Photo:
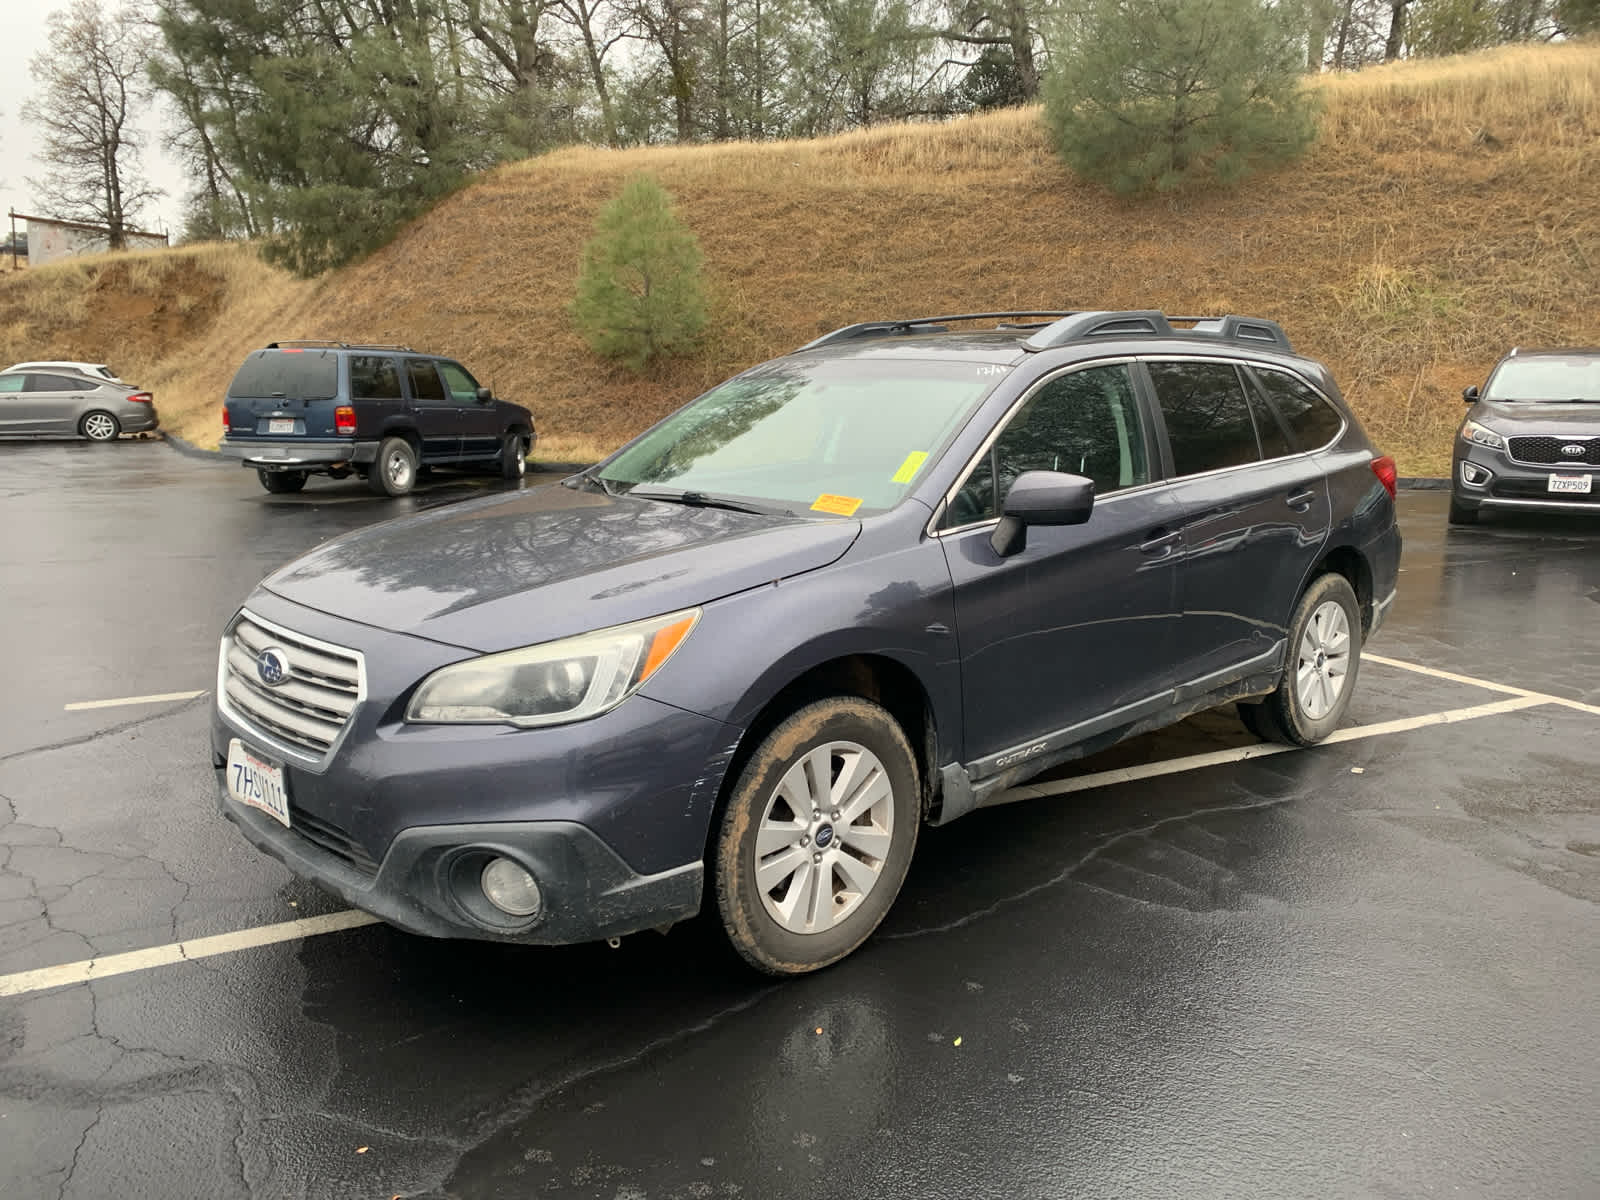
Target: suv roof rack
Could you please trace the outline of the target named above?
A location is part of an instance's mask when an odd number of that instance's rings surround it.
[[[367,350],[379,350],[415,352],[411,346],[396,344],[381,344],[353,343],[331,340],[305,339],[294,339],[270,342],[265,349],[308,348],[321,348]]]
[[[1233,314],[1218,316],[1170,316],[1158,310],[1097,311],[1078,310],[1034,311],[959,314],[891,321],[865,322],[842,327],[798,348],[804,351],[849,340],[948,332],[947,324],[962,321],[994,320],[1005,322],[997,327],[1004,330],[1036,329],[1021,345],[1032,352],[1050,349],[1084,338],[1099,336],[1201,337],[1238,342],[1265,343],[1289,353],[1293,349],[1282,327],[1276,321]],[[1019,322],[1029,318],[1049,318],[1048,322]],[[1188,328],[1174,328],[1175,323]]]

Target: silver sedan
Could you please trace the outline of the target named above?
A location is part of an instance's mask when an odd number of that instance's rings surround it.
[[[0,373],[0,436],[77,436],[96,441],[111,441],[121,434],[156,430],[159,420],[151,393],[129,385],[64,370],[11,369]]]

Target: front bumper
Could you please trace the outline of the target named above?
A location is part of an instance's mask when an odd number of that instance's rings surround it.
[[[424,936],[549,945],[579,943],[666,926],[697,913],[701,902],[704,866],[698,861],[651,875],[636,873],[587,828],[571,821],[505,822],[417,827],[403,831],[391,843],[375,876],[367,875],[269,817],[230,799],[220,770],[217,783],[221,811],[253,845],[354,906],[408,932]],[[481,898],[477,883],[483,866],[494,856],[516,861],[538,881],[543,902],[540,913],[525,920],[501,914]]]
[[[257,469],[315,469],[343,463],[370,463],[376,459],[377,443],[352,439],[322,440],[318,441],[257,439],[235,440],[224,437],[218,451],[226,456],[239,459],[244,466]]]
[[[1505,452],[1458,440],[1452,467],[1451,495],[1456,505],[1470,510],[1539,512],[1600,515],[1600,468],[1589,465],[1529,465],[1512,461]],[[1550,478],[1556,475],[1591,475],[1591,489],[1588,494],[1552,493],[1549,489]]]

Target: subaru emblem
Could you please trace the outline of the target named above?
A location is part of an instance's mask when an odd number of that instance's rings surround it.
[[[1579,457],[1584,455],[1588,448],[1582,444],[1573,443],[1565,445],[1561,448],[1561,452],[1565,455],[1571,457]]]
[[[280,648],[270,647],[261,650],[256,659],[256,670],[261,682],[269,687],[276,687],[287,681],[290,676],[290,667],[286,656]]]

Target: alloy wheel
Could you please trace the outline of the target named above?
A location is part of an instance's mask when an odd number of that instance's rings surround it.
[[[1310,720],[1319,720],[1333,710],[1343,692],[1348,674],[1351,641],[1349,621],[1344,606],[1333,600],[1328,600],[1318,606],[1311,615],[1300,643],[1296,671],[1296,696],[1300,708]]]

